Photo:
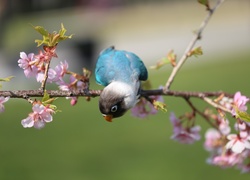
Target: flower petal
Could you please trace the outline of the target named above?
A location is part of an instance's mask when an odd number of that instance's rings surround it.
[[[25,52],[20,52],[20,58],[23,59],[27,59],[27,56]]]
[[[52,115],[50,113],[46,112],[42,114],[42,117],[45,122],[51,122],[53,119]]]
[[[27,118],[22,120],[21,123],[24,128],[29,128],[34,126],[34,121],[29,115]]]
[[[241,153],[245,148],[244,142],[243,144],[241,141],[236,141],[234,145],[231,147],[233,148],[231,148],[234,153]]]
[[[34,128],[39,129],[43,128],[45,125],[46,124],[45,121],[39,120],[34,123]]]

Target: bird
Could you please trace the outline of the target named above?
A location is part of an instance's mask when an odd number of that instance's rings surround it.
[[[103,116],[106,121],[111,122],[113,118],[121,117],[123,115],[130,109],[136,105],[139,100],[140,96],[140,89],[141,81],[146,81],[148,78],[148,72],[142,60],[134,53],[123,50],[116,50],[114,46],[111,46],[101,51],[97,60],[95,71],[95,77],[96,83],[105,87],[101,92],[99,100],[99,109]]]

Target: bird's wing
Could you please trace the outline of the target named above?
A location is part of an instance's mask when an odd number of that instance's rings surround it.
[[[147,70],[144,64],[140,58],[134,54],[130,52],[118,50],[115,50],[113,46],[102,51],[99,56],[98,59],[96,66],[95,72],[96,78],[96,82],[104,86],[107,86],[110,82],[115,81],[122,81],[129,82],[131,81],[131,77],[134,76],[133,78],[141,80],[147,80],[148,75]]]
[[[148,73],[146,68],[143,62],[138,56],[133,53],[125,51],[123,51],[130,62],[131,69],[137,73],[139,77],[139,80],[146,81],[148,77]]]
[[[109,47],[101,52],[99,56],[96,64],[95,73],[95,78],[97,83],[101,85],[106,86],[114,79],[115,73],[114,69],[113,68],[112,61],[114,54],[112,53],[114,48],[115,47]]]

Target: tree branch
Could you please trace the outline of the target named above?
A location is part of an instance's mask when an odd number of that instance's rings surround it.
[[[201,92],[183,91],[174,91],[170,90],[166,92],[162,89],[157,89],[155,90],[144,90],[141,92],[141,96],[161,95],[170,96],[182,97],[186,98],[195,97],[203,99],[205,97],[217,97],[223,94],[223,95],[227,97],[232,98],[234,97],[234,94],[227,93],[222,91],[208,92]]]
[[[101,91],[102,90],[98,90],[82,91],[71,91],[53,90],[49,90],[45,91],[51,96],[49,97],[73,97],[77,96],[88,97],[95,97],[100,95]],[[10,90],[8,91],[0,91],[0,96],[4,96],[5,97],[9,96],[11,98],[24,98],[26,99],[28,97],[43,97],[44,93],[43,90]]]
[[[185,62],[189,56],[189,52],[194,48],[194,46],[199,39],[200,41],[202,33],[209,21],[215,11],[224,1],[225,0],[218,0],[217,4],[214,7],[214,8],[208,10],[208,14],[207,15],[201,24],[198,30],[195,34],[193,38],[187,47],[183,55],[177,64],[173,69],[164,88],[164,90],[165,92],[169,90],[171,85],[172,84],[177,73]]]
[[[188,98],[193,97],[204,99],[204,97],[217,97],[223,94],[225,96],[231,98],[233,98],[234,94],[230,94],[222,91],[208,92],[201,92],[181,91],[172,91],[170,90],[166,92],[165,93],[163,89],[157,89],[153,90],[141,90],[141,96],[145,97],[146,96],[156,95],[171,96]],[[99,96],[102,90],[94,90],[76,91],[72,91],[52,90],[48,90],[46,91],[50,96],[51,97],[72,97],[76,96],[83,97],[95,97]],[[0,91],[0,96],[4,96],[5,97],[9,96],[11,98],[16,98],[37,97],[42,97],[44,93],[43,90],[9,90],[5,91]]]

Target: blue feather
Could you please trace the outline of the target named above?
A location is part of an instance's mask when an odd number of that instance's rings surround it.
[[[96,82],[101,85],[106,86],[112,82],[113,81],[119,81],[131,84],[134,79],[135,81],[140,80],[147,80],[148,76],[148,73],[146,68],[144,64],[140,58],[136,55],[133,53],[121,50],[115,50],[114,47],[109,47],[101,52],[98,58],[95,71]]]

